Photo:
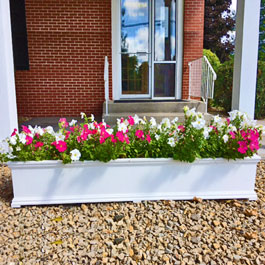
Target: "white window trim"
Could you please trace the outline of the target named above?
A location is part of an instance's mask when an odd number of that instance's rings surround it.
[[[121,46],[120,39],[120,32],[121,28],[120,21],[120,0],[112,0],[111,10],[112,22],[112,92],[113,100],[121,100],[120,90],[121,92],[121,67],[120,50]],[[182,95],[182,76],[183,54],[183,24],[184,4],[184,0],[177,0],[178,23],[177,32],[178,36],[177,41],[178,39],[177,59],[177,63],[176,67],[177,67],[176,77],[177,81],[176,86],[176,99],[181,99]]]

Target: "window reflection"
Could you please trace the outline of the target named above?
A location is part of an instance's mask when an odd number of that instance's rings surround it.
[[[125,94],[147,94],[148,92],[149,84],[148,75],[149,77],[148,56],[146,55],[122,54],[122,93]]]
[[[155,0],[155,61],[169,61],[176,60],[176,0]]]
[[[135,53],[139,51],[144,52],[148,52],[148,41],[149,19],[149,0],[122,0],[121,3],[121,52]]]

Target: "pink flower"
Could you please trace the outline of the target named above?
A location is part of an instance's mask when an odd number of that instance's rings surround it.
[[[105,142],[105,138],[102,136],[100,136],[99,140],[100,144],[103,144]]]
[[[63,128],[67,128],[69,125],[66,119],[67,118],[60,118],[59,122],[62,126]]]
[[[251,141],[249,145],[249,147],[253,153],[256,149],[257,151],[260,147],[259,146],[259,141],[257,140],[253,140],[255,141]]]
[[[230,134],[232,139],[235,139],[236,138],[236,134],[234,132],[230,131],[229,134]]]
[[[38,142],[34,145],[37,150],[38,148],[41,149],[41,147],[45,144],[42,142]]]
[[[124,142],[125,140],[125,136],[124,138],[123,132],[119,131],[116,133],[116,136],[120,142]]]
[[[26,138],[26,145],[30,145],[32,143],[33,139],[33,138],[27,135]]]
[[[125,133],[124,138],[127,144],[129,144],[130,143],[129,138],[127,134],[126,135]]]
[[[80,143],[81,141],[81,140],[80,136],[77,136],[77,142]]]
[[[135,124],[134,119],[132,116],[129,116],[128,119],[129,124],[132,126]]]
[[[67,143],[61,140],[57,141],[59,142],[53,142],[52,145],[54,145],[59,152],[64,152],[67,148]]]
[[[17,131],[16,127],[11,135],[11,137],[15,135],[16,135]]]
[[[65,136],[65,140],[67,140],[69,137],[71,133],[70,131],[67,131]]]
[[[149,134],[147,134],[146,137],[147,142],[150,143],[151,142],[151,138]]]
[[[88,134],[87,133],[83,131],[80,137],[83,141],[86,141],[88,137]]]
[[[179,125],[178,128],[181,132],[185,132],[185,127],[183,125]]]
[[[230,119],[228,118],[226,118],[227,123],[229,126],[230,122]]]
[[[211,125],[210,127],[214,130],[217,135],[218,133],[218,131],[216,127]]]
[[[115,135],[111,135],[111,141],[114,143],[118,142],[117,141],[114,136]]]
[[[29,128],[23,125],[22,126],[23,133],[24,132],[27,134],[31,134],[31,131],[28,129]]]
[[[135,136],[139,139],[145,140],[144,139],[144,132],[141,130],[137,130],[135,134]]]
[[[70,131],[73,132],[76,130],[74,129],[78,127],[76,126],[72,126],[74,127],[70,127]]]
[[[247,144],[245,141],[238,141],[239,146],[238,151],[239,152],[243,154],[245,154],[246,153],[248,149]]]

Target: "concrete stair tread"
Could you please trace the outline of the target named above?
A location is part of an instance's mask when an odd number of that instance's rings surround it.
[[[205,103],[200,101],[194,101],[187,101],[173,102],[169,101],[161,102],[152,101],[148,102],[117,102],[109,101],[108,106],[108,112],[111,113],[135,113],[139,112],[144,113],[170,113],[183,112],[183,110],[184,106],[188,106],[191,108],[196,108],[196,110],[201,112],[205,112]],[[103,113],[107,112],[106,111],[106,105],[104,101],[103,108]]]

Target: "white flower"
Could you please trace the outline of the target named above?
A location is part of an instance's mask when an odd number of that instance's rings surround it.
[[[17,146],[16,151],[20,152],[18,151],[21,151],[21,149],[22,148],[18,147]]]
[[[12,145],[16,145],[17,141],[17,138],[15,134],[14,136],[10,137],[9,140]]]
[[[155,118],[151,117],[150,122],[151,128],[155,128],[157,124],[156,121],[156,119]]]
[[[36,126],[34,129],[31,125],[28,125],[28,129],[32,132],[30,133],[34,133],[35,131]]]
[[[71,154],[71,160],[74,161],[79,161],[79,160],[81,156],[81,154],[79,150],[77,149],[75,149],[70,152]]]
[[[137,123],[138,125],[140,118],[139,120],[139,116],[135,114],[133,118],[136,125]]]
[[[234,110],[228,113],[231,121],[233,121],[238,115],[239,114],[241,113],[237,110]]]
[[[158,141],[160,139],[160,135],[155,134],[155,139]]]
[[[72,119],[72,120],[69,124],[70,126],[74,126],[77,122],[77,120]]]
[[[52,135],[54,135],[54,130],[52,126],[49,126],[44,129],[45,131],[46,132]]]
[[[65,137],[65,135],[63,135],[60,131],[59,133],[55,133],[56,141],[57,142],[61,140],[62,141],[64,141]]]
[[[214,115],[214,122],[216,123],[220,123],[222,121],[221,117],[218,116],[220,115],[216,115],[215,117]]]
[[[35,133],[39,134],[41,137],[44,133],[44,130],[39,126],[40,127],[35,127],[35,130],[34,128]]]
[[[22,144],[26,144],[26,135],[24,133],[20,133],[19,136],[19,140]]]
[[[91,114],[91,118],[90,116],[92,123],[95,119],[94,116],[95,115]]]
[[[127,119],[126,120],[125,119],[123,123],[127,126],[129,125],[129,123]]]
[[[113,135],[113,129],[109,128],[105,130],[107,131],[106,132],[111,135],[112,133]]]
[[[231,124],[229,124],[228,127],[228,133],[230,131],[234,132],[237,131],[237,128]]]
[[[163,118],[161,122],[162,123],[160,124],[165,126],[165,128],[170,128],[171,127],[170,120],[167,118]]]
[[[158,126],[157,124],[157,130],[161,131],[162,127],[160,123]]]
[[[126,124],[122,123],[121,122],[118,126],[118,131],[123,131],[121,132],[126,133],[127,132],[127,128]]]
[[[146,124],[145,117],[144,118],[144,119],[139,118],[141,119],[139,119],[139,123],[145,125]]]
[[[168,143],[171,147],[175,147],[176,143],[175,145],[175,139],[172,137],[168,139]]]
[[[225,144],[227,142],[229,138],[228,135],[224,135],[222,138]]]
[[[190,109],[189,108],[186,112],[186,116],[188,117],[197,115],[196,114],[196,109],[194,108]]]
[[[200,112],[198,112],[197,115],[197,117],[202,119],[203,118],[203,114]]]
[[[203,135],[205,139],[208,139],[209,137],[209,132],[208,128],[204,128]]]
[[[192,126],[196,129],[198,130],[202,129],[205,125],[205,120],[203,119],[198,119],[194,122],[192,122]]]
[[[2,140],[4,141],[0,142],[0,153],[7,153],[9,148],[8,144],[6,140]]]
[[[81,119],[84,119],[85,115],[86,116],[84,112],[81,112],[80,115],[81,115]]]
[[[178,117],[175,117],[171,122],[172,124],[176,124],[178,120]]]
[[[188,106],[184,106],[183,111],[186,112],[190,109],[189,108]]]

